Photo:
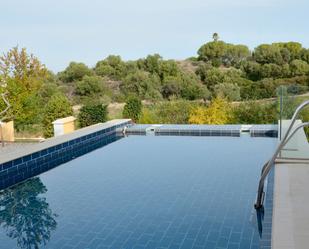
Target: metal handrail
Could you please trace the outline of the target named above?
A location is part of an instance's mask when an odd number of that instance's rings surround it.
[[[296,126],[296,127],[293,131],[288,137],[284,143],[282,147],[283,148],[290,140],[299,129],[303,128],[308,126],[309,128],[309,122],[304,122],[306,123],[302,123]],[[269,161],[267,161],[264,165],[262,169],[261,174],[262,175],[265,170],[265,169],[267,166]]]
[[[259,182],[257,198],[255,205],[254,205],[257,210],[263,206],[264,196],[264,184],[265,180],[273,165],[278,155],[282,149],[291,138],[294,134],[295,135],[296,131],[305,126],[309,123],[305,123],[297,126],[290,136],[290,133],[293,127],[300,112],[305,106],[309,105],[309,100],[302,103],[302,104],[298,106],[294,113],[287,131],[279,144],[276,149],[275,152],[272,157],[263,167],[260,180]]]

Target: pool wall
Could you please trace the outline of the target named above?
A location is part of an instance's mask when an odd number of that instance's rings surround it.
[[[165,124],[138,124],[129,127],[126,130],[126,134],[131,135],[145,135],[148,133],[152,133],[158,136],[209,136],[220,136],[239,137],[242,132],[247,132],[253,137],[278,137],[278,125],[215,125],[187,125]]]
[[[132,123],[130,119],[121,119],[119,120],[114,120],[104,123],[98,124],[78,130],[72,133],[58,137],[51,138],[42,143],[37,144],[32,147],[20,152],[9,155],[3,160],[0,161],[0,190],[20,182],[29,178],[40,174],[61,164],[69,161],[73,159],[112,142],[118,139],[116,133],[116,129],[129,125]]]

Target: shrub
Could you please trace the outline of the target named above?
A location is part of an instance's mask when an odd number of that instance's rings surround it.
[[[255,101],[251,101],[247,102],[244,102],[234,107],[234,113],[235,123],[242,124],[271,124],[276,123],[278,119],[278,115],[276,105],[276,103],[263,103]]]
[[[136,122],[138,121],[141,114],[142,108],[142,104],[140,99],[136,97],[129,97],[126,102],[125,107],[124,105],[123,116],[125,118],[129,118]]]
[[[66,97],[66,96],[60,93],[57,93],[52,96],[48,102],[45,108],[43,119],[44,135],[46,137],[52,137],[53,135],[53,127],[52,122],[56,120],[57,119],[62,118],[73,115],[73,111],[70,103]]]
[[[211,95],[207,87],[201,84],[194,83],[192,82],[193,83],[184,84],[182,89],[181,90],[181,97],[187,100],[204,99],[204,100],[209,99],[210,95]]]
[[[219,98],[215,98],[210,104],[208,107],[199,107],[193,110],[190,114],[189,123],[194,124],[223,124],[232,123],[233,119],[233,117],[231,109],[229,103],[224,99]]]
[[[159,118],[160,123],[179,124],[184,124],[188,123],[189,115],[190,112],[193,107],[193,104],[188,101],[172,101],[168,102],[162,103],[157,106],[157,114]]]
[[[78,116],[78,119],[80,127],[84,127],[103,122],[106,122],[107,120],[107,106],[100,103],[89,103],[85,105],[80,109],[80,112]]]
[[[151,105],[144,108],[143,109],[141,116],[139,120],[140,123],[155,123],[176,124],[188,124],[189,115],[192,109],[199,105],[195,102],[183,100],[173,101],[167,101],[156,104]]]
[[[230,101],[239,101],[241,97],[240,96],[240,88],[238,85],[230,83],[219,83],[221,84],[217,84],[214,88],[214,90],[216,97],[223,98],[225,98]]]
[[[155,111],[148,108],[143,108],[141,115],[139,119],[139,123],[144,124],[152,124],[161,123],[158,120],[158,118]]]

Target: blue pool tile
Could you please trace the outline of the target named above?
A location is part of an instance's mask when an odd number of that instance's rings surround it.
[[[216,242],[219,238],[220,234],[220,232],[216,231],[210,231],[207,238],[207,241],[212,241]]]
[[[180,248],[183,249],[191,249],[193,247],[194,241],[193,239],[185,239],[182,244]]]
[[[163,249],[184,248],[188,249],[237,248],[256,249],[260,242],[255,226],[252,222],[252,207],[255,196],[255,189],[261,166],[266,154],[263,150],[265,141],[259,145],[242,143],[242,138],[230,138],[223,143],[211,138],[184,137],[130,137],[88,154],[73,161],[70,159],[107,142],[94,137],[91,142],[80,145],[75,144],[45,156],[40,165],[27,162],[27,166],[32,165],[30,174],[38,174],[63,162],[71,161],[56,168],[13,187],[13,191],[23,192],[23,197],[36,220],[41,218],[34,211],[38,207],[43,208],[42,213],[46,214],[49,221],[54,220],[57,224],[55,228],[44,228],[50,235],[45,247],[42,243],[41,249],[65,246],[77,248],[110,248],[131,248]],[[237,155],[237,144],[245,150],[252,151],[257,149],[261,152],[248,158],[238,157],[234,160],[232,155]],[[1,182],[2,185],[18,181],[25,166],[17,165],[18,174]],[[3,231],[0,235],[1,245],[5,245],[9,241],[15,241]],[[223,150],[223,155],[216,155],[216,149],[221,148],[225,142],[232,144],[228,150]],[[229,175],[240,174],[239,182],[229,181]],[[263,230],[271,235],[270,221]],[[143,144],[144,139],[150,139],[151,143]],[[230,159],[229,164],[224,159],[227,155]],[[27,200],[25,193],[32,193]],[[271,211],[264,216],[271,218]],[[108,141],[113,141],[115,137],[108,137]],[[3,249],[11,249],[12,245]],[[229,202],[236,197],[235,202]],[[266,234],[265,239],[270,238]]]
[[[22,163],[22,158],[18,158],[14,160],[13,161],[13,166],[17,166],[17,165]]]
[[[217,247],[222,248],[227,248],[228,242],[229,240],[228,239],[224,237],[220,237],[217,242]]]
[[[238,248],[243,249],[247,249],[251,247],[251,240],[247,239],[242,239],[240,243],[240,247]]]
[[[207,241],[205,245],[205,248],[210,249],[215,249],[216,247],[216,242]]]
[[[241,239],[241,233],[239,232],[240,233],[234,232],[231,233],[230,242],[235,243],[239,243]]]
[[[229,243],[227,249],[239,249],[240,245],[237,243]]]

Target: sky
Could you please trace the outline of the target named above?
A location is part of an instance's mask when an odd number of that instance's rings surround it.
[[[29,53],[33,53],[50,69],[55,72],[62,71],[72,61],[83,62],[92,67],[95,63],[111,54],[120,55],[125,61],[145,57],[149,54],[158,53],[166,59],[184,59],[195,55],[201,45],[211,40],[213,32],[217,32],[222,40],[231,43],[248,45],[252,49],[262,43],[270,43],[280,41],[297,41],[302,43],[304,47],[309,48],[309,19],[308,14],[309,0],[155,0],[151,1],[147,0],[61,0],[0,0],[0,54],[6,52],[14,46],[25,47]]]

